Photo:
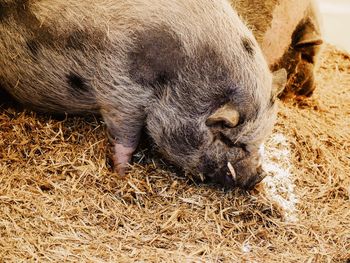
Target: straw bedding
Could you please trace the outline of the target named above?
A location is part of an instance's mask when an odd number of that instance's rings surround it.
[[[105,159],[106,139],[101,121],[92,117],[58,120],[30,112],[3,106],[0,113],[0,262],[40,261],[45,262],[128,262],[132,261],[171,262],[349,262],[350,256],[350,56],[328,45],[322,55],[318,76],[318,88],[313,97],[307,100],[281,103],[278,124],[265,146],[265,168],[272,174],[263,183],[249,193],[238,190],[227,192],[215,187],[197,184],[151,162],[141,165],[135,164],[129,176],[122,179],[111,173]]]

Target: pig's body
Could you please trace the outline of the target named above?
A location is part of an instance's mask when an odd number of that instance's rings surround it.
[[[89,112],[101,114],[105,122],[114,151],[113,161],[118,172],[122,173],[138,143],[141,130],[145,125],[157,148],[164,156],[187,172],[203,175],[228,186],[239,185],[248,188],[262,179],[258,148],[271,130],[275,119],[274,97],[271,92],[272,86],[270,72],[255,39],[225,0],[180,0],[176,1],[118,0],[99,1],[89,0],[62,0],[22,1],[0,0],[0,85],[19,101],[25,105],[45,112],[83,114]],[[228,176],[228,161],[233,165],[237,175]]]
[[[319,19],[314,0],[230,0],[234,8],[253,32],[260,46],[271,69],[276,70],[280,68],[285,68],[288,73],[288,81],[283,96],[298,95],[310,96],[315,88],[314,77],[314,70],[322,41]]]

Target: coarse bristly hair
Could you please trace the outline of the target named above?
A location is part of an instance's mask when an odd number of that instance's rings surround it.
[[[259,147],[272,128],[276,115],[272,90],[271,76],[268,66],[254,37],[226,0],[211,1],[207,0],[150,1],[142,0],[71,1],[50,0],[40,1],[0,1],[0,39],[1,63],[0,84],[21,103],[45,112],[82,114],[89,112],[101,114],[106,124],[110,137],[126,146],[137,145],[141,128],[146,126],[148,132],[161,153],[176,165],[193,174],[203,174],[207,177],[225,184],[234,184],[227,177],[227,161],[231,162],[237,173],[238,184],[245,187],[253,185],[260,172]],[[204,121],[224,104],[234,105],[241,119],[236,127],[208,127]]]

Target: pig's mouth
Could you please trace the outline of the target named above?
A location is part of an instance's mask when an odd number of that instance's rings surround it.
[[[237,176],[232,164],[229,161],[226,166],[216,167],[213,166],[212,163],[208,165],[209,164],[205,165],[204,173],[203,173],[206,182],[216,184],[221,186],[225,188],[225,189],[229,189],[233,188],[237,186]]]
[[[258,173],[254,175],[244,176],[238,176],[234,167],[230,162],[227,162],[227,165],[219,169],[213,171],[205,175],[208,182],[221,185],[226,189],[231,189],[235,187],[241,188],[245,190],[250,190],[254,188],[256,184],[260,183],[266,176],[266,173],[262,170],[258,172]]]

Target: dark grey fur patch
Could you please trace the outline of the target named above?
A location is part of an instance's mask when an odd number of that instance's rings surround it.
[[[9,18],[11,16],[16,16],[16,17],[22,13],[24,13],[25,7],[27,6],[28,2],[28,0],[22,1],[24,0],[15,0],[11,2],[0,2],[0,22],[2,22]]]
[[[231,73],[229,69],[226,65],[219,52],[217,52],[211,45],[206,44],[197,48],[197,49],[193,56],[187,61],[186,72],[183,72],[183,78],[187,78],[189,83],[193,83],[191,85],[197,86],[196,82],[201,83],[211,83],[212,87],[211,89],[206,90],[206,92],[197,97],[199,97],[201,101],[194,101],[192,100],[194,92],[200,92],[201,88],[197,91],[196,88],[189,86],[185,83],[181,88],[181,94],[186,94],[181,100],[184,104],[188,105],[189,111],[196,113],[195,116],[201,116],[217,109],[226,103],[230,101],[232,97],[236,94],[237,88],[236,84],[231,81]],[[198,78],[198,80],[194,80],[194,78]]]
[[[6,4],[5,3],[1,3],[0,1],[0,22],[3,22],[9,15],[8,9]]]
[[[243,38],[242,40],[242,44],[245,49],[250,56],[253,56],[255,54],[254,50],[254,46],[253,42],[249,39],[247,38]]]
[[[77,74],[70,72],[67,76],[67,81],[69,85],[73,90],[81,92],[86,92],[90,90],[90,88],[88,84],[87,85],[87,81]]]
[[[8,12],[12,14],[15,18],[15,20],[27,28],[35,28],[40,27],[40,22],[36,17],[31,11],[30,5],[30,1],[28,0],[14,0],[14,1],[7,4],[8,6]]]
[[[90,91],[90,88],[86,81],[80,76],[72,72],[70,72],[67,76],[67,82],[71,88],[75,91],[82,92],[86,92]]]
[[[177,78],[178,71],[184,66],[186,58],[180,39],[166,27],[154,28],[137,32],[134,37],[135,41],[134,40],[135,45],[129,53],[128,56],[130,64],[129,69],[130,78],[139,84],[144,85],[155,86],[164,84],[174,80]]]
[[[217,83],[221,85],[228,85],[227,81],[230,79],[230,73],[223,60],[219,52],[210,45],[204,45],[198,48],[196,53],[191,63],[191,67],[195,67],[201,77],[207,78],[210,82]]]
[[[96,93],[90,81],[79,74],[72,70],[65,76],[66,78],[67,85],[65,85],[65,90],[61,92],[66,95],[65,96],[70,102],[73,106],[80,105],[85,105],[89,107],[89,111],[95,112],[99,107],[96,101]],[[66,103],[63,102],[64,108]],[[78,109],[79,113],[81,111]]]
[[[176,130],[177,131],[172,134],[172,136],[168,142],[168,145],[171,145],[171,148],[174,154],[182,153],[186,152],[190,152],[191,150],[195,150],[199,149],[204,142],[204,139],[203,134],[199,133],[198,128],[196,123],[190,123],[180,129]]]
[[[35,40],[30,40],[26,41],[27,46],[30,51],[34,57],[37,57],[38,54],[40,49],[40,44]]]

